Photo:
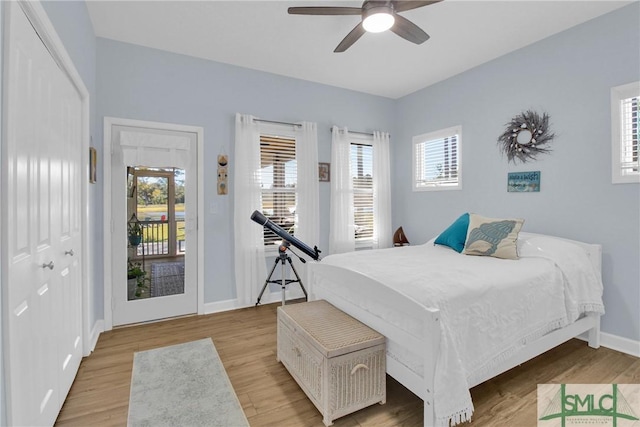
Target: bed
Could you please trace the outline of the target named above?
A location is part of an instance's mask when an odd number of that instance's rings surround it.
[[[308,270],[309,299],[324,299],[387,337],[387,373],[424,400],[424,426],[449,426],[471,419],[473,408],[469,389],[587,331],[589,347],[599,348],[600,317],[603,313],[600,246],[540,234],[520,233],[517,240],[518,260],[507,260],[490,257],[464,255],[430,241],[423,245],[331,255],[318,262],[310,263]]]

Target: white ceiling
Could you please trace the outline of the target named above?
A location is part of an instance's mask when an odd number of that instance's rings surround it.
[[[391,98],[398,98],[532,43],[630,3],[630,1],[591,1],[587,0],[559,1],[515,1],[451,0],[401,13],[426,31],[432,38],[421,45],[415,45],[390,32],[378,34],[366,34],[344,53],[333,53],[334,48],[359,21],[360,16],[296,16],[287,14],[287,7],[316,5],[360,7],[361,1],[310,1],[196,1],[177,0],[173,1],[87,1],[88,9],[97,36],[311,81]]]

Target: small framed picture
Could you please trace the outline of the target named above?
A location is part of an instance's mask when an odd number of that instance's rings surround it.
[[[319,163],[319,181],[322,182],[329,182],[330,180],[330,163]]]
[[[92,183],[96,183],[97,181],[97,152],[95,148],[90,146],[89,151],[90,168],[89,173],[89,182]]]

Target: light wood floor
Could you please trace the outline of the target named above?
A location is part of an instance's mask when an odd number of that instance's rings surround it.
[[[134,352],[211,337],[220,356],[249,421],[252,426],[323,426],[320,414],[280,363],[276,362],[276,303],[258,307],[210,315],[189,317],[162,322],[118,329],[102,334],[93,353],[82,361],[78,374],[57,421],[58,426],[126,426],[133,356]],[[604,348],[593,350],[580,340],[572,340],[471,390],[476,413],[470,426],[536,426],[536,385],[540,383],[640,383],[640,359]],[[335,426],[422,426],[422,401],[391,378],[387,377],[387,404],[370,407],[335,421]]]

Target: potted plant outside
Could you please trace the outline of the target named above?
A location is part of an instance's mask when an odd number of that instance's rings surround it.
[[[134,295],[138,299],[142,294],[148,287],[147,285],[151,280],[147,277],[147,272],[144,270],[139,262],[133,262],[129,261],[127,275],[128,281],[131,281],[135,283],[135,287],[131,286],[130,291],[133,295],[129,295],[129,299],[133,299]]]
[[[143,228],[141,223],[137,219],[133,213],[131,220],[128,223],[128,241],[131,246],[136,247],[142,242],[143,232]]]

